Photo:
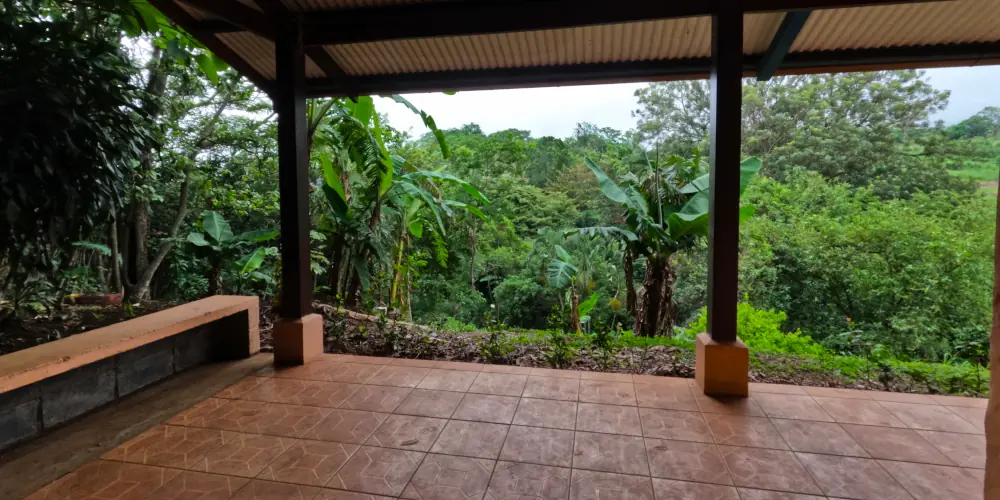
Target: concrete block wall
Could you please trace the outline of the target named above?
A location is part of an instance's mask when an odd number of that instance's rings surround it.
[[[38,436],[46,431],[182,371],[207,362],[247,357],[250,353],[246,349],[249,317],[245,311],[139,347],[0,395],[0,452]]]

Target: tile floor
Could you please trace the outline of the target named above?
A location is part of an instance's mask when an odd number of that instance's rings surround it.
[[[691,380],[444,362],[330,355],[303,367],[265,371],[244,380],[39,490],[29,499],[368,500],[395,498],[426,500],[661,500],[980,499],[986,450],[983,428],[986,400],[751,383],[751,398],[721,401],[697,393]]]

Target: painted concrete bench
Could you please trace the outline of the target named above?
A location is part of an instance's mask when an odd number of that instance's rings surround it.
[[[188,368],[205,362],[245,358],[260,351],[258,297],[214,296],[6,355],[0,356],[0,451],[32,438],[49,429]]]

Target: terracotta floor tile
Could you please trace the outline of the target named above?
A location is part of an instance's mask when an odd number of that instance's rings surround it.
[[[499,396],[468,393],[465,396],[452,417],[453,419],[508,424],[512,421],[518,405],[519,398],[511,396]]]
[[[423,389],[462,392],[468,391],[478,374],[474,372],[435,369],[428,373],[417,387]]]
[[[307,439],[345,443],[364,444],[372,434],[387,418],[388,414],[373,412],[341,409],[333,410],[308,432],[303,437]]]
[[[267,380],[240,398],[248,400],[311,406],[319,406],[333,408],[338,406],[347,398],[362,386],[354,384],[292,379],[273,378]]]
[[[844,428],[874,458],[945,465],[957,465],[913,430],[843,424]]]
[[[442,364],[442,362],[434,360],[415,359],[403,358],[393,358],[391,364],[393,366],[401,366],[425,368],[436,368]]]
[[[464,393],[418,389],[414,389],[395,410],[394,413],[441,418],[450,418],[464,397]]]
[[[250,479],[189,471],[185,471],[147,498],[151,500],[225,500],[229,498],[238,490],[248,483]]]
[[[742,488],[737,488],[742,500],[824,500],[826,497],[794,493],[780,492]]]
[[[840,497],[864,500],[902,500],[910,498],[906,492],[874,459],[798,453],[798,458],[810,472],[825,494],[832,497]]]
[[[391,496],[399,496],[426,454],[419,452],[398,450],[365,446],[360,448],[326,485],[329,487],[352,491]]]
[[[630,436],[600,434],[583,432],[576,432],[572,467],[576,469],[582,469],[629,474],[649,475],[649,471],[643,438]]]
[[[566,467],[572,466],[573,455],[574,435],[573,431],[532,427],[516,426],[511,426],[508,433],[500,456],[500,460]]]
[[[637,405],[633,383],[624,383],[603,381],[587,380],[581,380],[579,397],[581,402],[620,405]]]
[[[156,490],[181,474],[180,470],[151,466],[101,460],[88,463],[46,486],[29,496],[26,500],[143,500]]]
[[[569,495],[571,475],[571,469],[529,464],[499,461],[496,465],[484,500],[567,500]]]
[[[714,442],[711,432],[701,413],[692,412],[639,408],[643,436],[662,439],[703,442],[710,443]]]
[[[529,375],[531,371],[531,367],[504,365],[488,364],[483,366],[482,372],[489,373],[498,373],[518,375]]]
[[[576,379],[549,377],[529,376],[524,390],[522,396],[528,398],[548,399],[570,401],[578,401],[580,380]]]
[[[275,378],[304,380],[321,381],[329,381],[325,374],[334,367],[339,365],[343,365],[345,361],[331,359],[327,357],[314,360],[302,365],[292,366],[274,366],[271,376]]]
[[[520,375],[483,372],[479,374],[472,385],[469,390],[470,393],[511,396],[521,396],[528,377],[527,375]]]
[[[235,400],[204,417],[204,426],[208,428],[220,429],[246,433],[293,437],[301,437],[324,418],[332,409],[250,401]]]
[[[424,459],[403,491],[401,498],[420,500],[478,500],[482,498],[487,489],[495,462],[491,460],[444,455],[429,454]]]
[[[714,444],[653,439],[646,438],[646,447],[651,475],[654,477],[729,485],[733,484],[728,472],[727,467],[716,445]]]
[[[392,500],[392,498],[378,495],[374,495],[365,493],[353,492],[331,489],[324,489],[312,500]]]
[[[948,409],[974,426],[977,430],[985,428],[985,416],[986,410],[985,408],[971,407],[957,407],[949,406]]]
[[[327,483],[336,471],[340,469],[357,450],[358,446],[354,445],[330,442],[306,440],[299,440],[261,471],[259,479],[270,480],[316,486],[321,486]]]
[[[941,405],[947,406],[970,407],[986,409],[988,405],[988,399],[982,398],[974,398],[939,395],[931,395],[930,397],[936,402]]]
[[[386,366],[370,379],[367,383],[373,385],[377,385],[401,387],[408,387],[412,388],[416,387],[431,370],[428,368],[401,366]]]
[[[744,446],[787,450],[788,446],[768,419],[759,417],[748,417],[733,415],[705,414],[705,418],[712,433],[717,443],[738,446]]]
[[[594,380],[614,382],[625,383],[632,383],[633,381],[631,374],[618,373],[594,372],[583,371],[580,375],[581,380]]]
[[[176,468],[188,468],[197,467],[210,452],[236,437],[236,433],[218,430],[164,425],[160,425],[105,453],[103,459]]]
[[[341,382],[357,384],[363,384],[369,382],[385,365],[336,363],[330,366],[321,373],[322,380],[334,382]]]
[[[759,405],[766,415],[771,418],[778,418],[831,422],[835,420],[817,403],[810,396],[781,394],[757,394],[753,398]]]
[[[843,398],[854,399],[872,399],[865,391],[850,389],[835,388],[802,386],[808,395],[814,396]]]
[[[597,500],[620,499],[627,500],[654,500],[654,495],[650,479],[646,477],[579,470],[573,470],[571,486],[570,500]]]
[[[476,363],[452,361],[442,361],[437,368],[445,370],[475,372],[477,373],[482,371],[485,365],[480,363]]]
[[[573,370],[562,370],[546,368],[532,368],[529,376],[553,377],[558,378],[577,379],[581,379],[581,372]]]
[[[337,360],[349,363],[380,365],[390,365],[395,358],[381,356],[359,355],[328,354],[324,354],[322,358],[327,359]]]
[[[563,429],[574,430],[577,412],[577,403],[570,401],[562,401],[539,399],[521,398],[512,423],[518,425],[522,425]]]
[[[198,427],[205,427],[204,417],[225,405],[229,404],[229,400],[213,398],[209,398],[198,403],[167,421],[168,424],[175,425]]]
[[[702,394],[697,389],[693,391],[695,400],[703,413],[721,414],[747,416],[756,416],[763,417],[765,414],[758,404],[751,398],[735,397],[713,397]]]
[[[947,500],[980,498],[983,493],[983,485],[981,479],[961,468],[880,460],[879,463],[915,498],[922,500]]]
[[[839,398],[816,397],[815,399],[837,422],[842,423],[905,428],[905,424],[884,408],[881,403],[871,400]]]
[[[366,445],[428,452],[448,421],[434,418],[400,415],[391,415],[378,428],[367,441]]]
[[[201,462],[192,468],[196,470],[211,473],[252,478],[256,476],[270,463],[295,443],[295,439],[249,434],[240,434],[231,440],[207,454]]]
[[[752,396],[759,393],[770,394],[781,394],[806,395],[805,390],[800,386],[785,384],[776,384],[754,383],[750,382],[749,385],[749,390]]]
[[[255,388],[268,378],[249,376],[221,391],[215,395],[216,398],[237,399]]]
[[[718,446],[728,467],[732,478],[736,486],[752,488],[811,494],[821,494],[819,487],[815,484],[804,467],[800,463],[793,452],[728,446],[720,446]]]
[[[954,413],[946,407],[938,406],[902,403],[884,402],[881,405],[909,427],[914,429],[943,431],[948,432],[973,433],[983,434],[982,426],[977,427]]]
[[[653,478],[652,482],[656,498],[666,500],[680,499],[713,500],[741,500],[735,487],[728,486],[724,486],[713,484],[708,484]]]
[[[878,401],[910,403],[917,404],[937,404],[930,395],[878,391],[866,391],[869,396],[874,400]]]
[[[319,488],[301,485],[260,480],[256,479],[251,481],[237,492],[230,500],[312,500],[320,490]]]
[[[793,451],[851,456],[869,457],[868,453],[851,436],[840,424],[833,423],[793,420],[772,419],[771,422]]]
[[[918,431],[916,432],[954,462],[963,467],[984,469],[986,458],[986,441],[984,435],[950,433],[935,431]]]
[[[688,386],[690,379],[677,377],[652,375],[636,374],[631,376],[634,384],[652,384],[679,385]]]
[[[634,385],[638,406],[662,409],[676,410],[699,411],[699,407],[689,386],[685,383],[650,384],[646,383],[636,383]]]
[[[401,404],[411,390],[410,388],[380,386],[367,385],[359,388],[342,402],[339,407],[345,409],[362,410],[389,413]]]
[[[641,436],[642,432],[638,409],[632,406],[622,406],[585,403],[579,403],[576,424],[576,428],[583,431]]]
[[[452,420],[447,423],[444,429],[431,449],[432,453],[436,453],[494,459],[498,457],[510,426],[498,424]]]

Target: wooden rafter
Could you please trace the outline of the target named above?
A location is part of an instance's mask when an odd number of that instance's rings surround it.
[[[768,49],[762,57],[757,69],[757,80],[765,81],[771,78],[779,67],[811,14],[809,10],[787,12],[774,36]]]

